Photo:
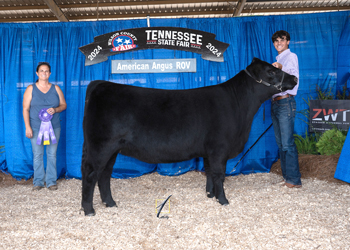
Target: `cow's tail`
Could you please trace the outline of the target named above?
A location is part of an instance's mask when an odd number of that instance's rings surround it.
[[[91,81],[88,86],[86,92],[85,100],[85,104],[87,103],[90,98],[90,96],[94,89],[100,84],[106,81],[98,80],[94,80],[96,81]]]
[[[106,81],[99,80],[95,80],[95,81],[90,82],[87,88],[86,93],[85,100],[84,115],[84,119],[85,117],[87,108],[91,94],[96,87],[100,84]]]
[[[82,157],[81,169],[82,167],[83,169],[83,167],[85,163],[87,152],[86,142],[84,140],[83,144]]]
[[[85,100],[84,115],[84,119],[85,121],[86,112],[88,104],[91,94],[96,87],[100,84],[100,83],[105,82],[101,80],[91,81],[87,88],[86,93]],[[83,168],[86,159],[87,153],[87,148],[85,135],[84,131],[83,131],[84,135],[83,149],[82,154],[82,166]],[[84,130],[84,120],[83,122],[83,130]]]

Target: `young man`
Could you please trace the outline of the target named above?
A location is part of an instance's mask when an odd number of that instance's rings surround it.
[[[282,173],[284,181],[282,185],[286,186],[289,188],[299,188],[302,186],[298,160],[298,154],[294,140],[293,134],[294,128],[294,122],[296,110],[296,103],[294,97],[297,93],[299,82],[297,84],[292,90],[290,90],[276,94],[272,98],[272,102],[271,113],[275,136],[279,149]],[[287,73],[295,76],[299,79],[299,72],[298,58],[296,54],[291,52],[289,48],[290,38],[290,34],[284,30],[280,30],[273,34],[272,39],[274,46],[278,53],[276,60],[272,65],[282,70]]]

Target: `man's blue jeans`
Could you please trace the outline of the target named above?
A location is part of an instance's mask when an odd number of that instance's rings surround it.
[[[278,146],[280,155],[281,167],[283,177],[286,182],[295,185],[301,185],[301,175],[299,170],[298,155],[297,149],[295,144],[293,135],[294,131],[294,124],[296,109],[296,103],[294,97],[289,97],[276,101],[272,101],[271,112],[272,119],[276,141]]]
[[[58,129],[53,129],[57,140],[57,144],[52,144],[51,139],[50,140],[50,145],[46,145],[44,146],[42,142],[41,145],[37,145],[36,143],[39,131],[33,131],[33,137],[29,140],[31,140],[33,155],[34,181],[33,182],[34,186],[39,186],[44,187],[44,183],[46,182],[46,186],[49,187],[56,184],[57,179],[56,158],[57,147],[59,142],[61,128],[56,128]],[[46,165],[46,174],[45,172],[43,159],[44,151],[44,147],[46,147],[47,164]]]

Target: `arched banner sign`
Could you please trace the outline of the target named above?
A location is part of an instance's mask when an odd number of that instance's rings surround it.
[[[121,53],[147,49],[166,49],[187,51],[197,53],[202,55],[202,59],[218,62],[224,62],[223,54],[229,45],[229,44],[215,40],[215,34],[210,33],[197,30],[183,28],[169,27],[148,27],[146,28],[139,28],[122,30],[109,33],[95,37],[94,42],[79,48],[82,53],[86,56],[85,66],[96,64],[107,60],[109,56]]]

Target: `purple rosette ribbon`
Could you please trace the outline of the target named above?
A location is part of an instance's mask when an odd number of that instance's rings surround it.
[[[41,124],[36,144],[39,145],[41,144],[42,138],[44,136],[43,145],[50,145],[50,137],[53,144],[57,143],[56,137],[51,123],[52,115],[48,113],[46,108],[43,108],[39,113],[39,119],[41,120]]]

